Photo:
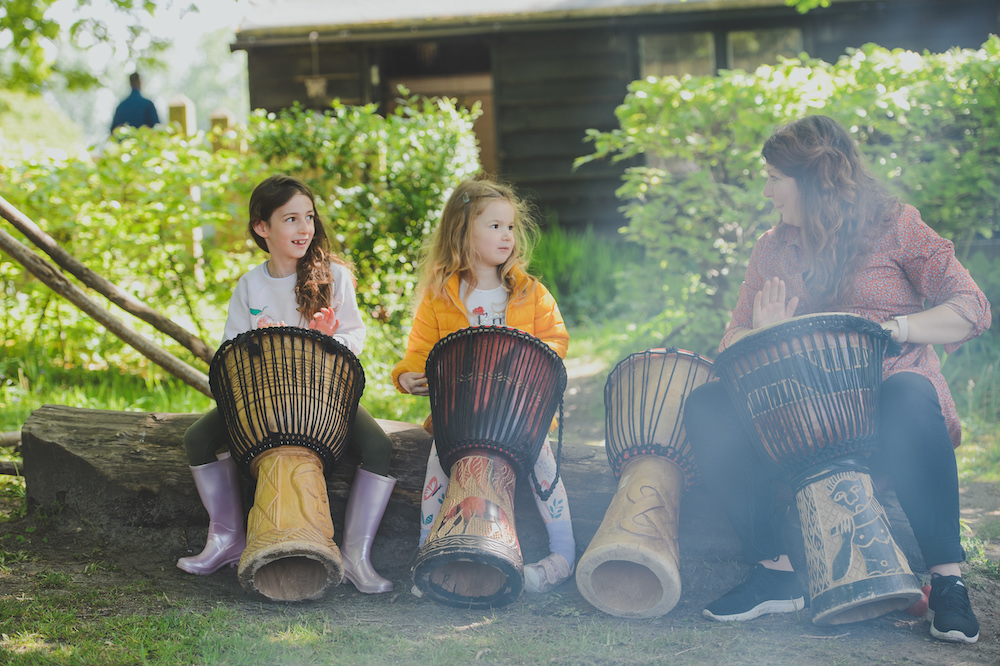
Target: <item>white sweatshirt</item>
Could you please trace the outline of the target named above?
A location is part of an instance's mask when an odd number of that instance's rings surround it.
[[[295,274],[282,278],[274,278],[267,272],[267,261],[246,273],[239,280],[230,300],[223,341],[231,339],[244,332],[264,326],[278,324],[308,328],[312,313],[307,317],[298,312],[294,291],[297,278]],[[356,355],[362,353],[366,332],[357,303],[353,280],[348,270],[339,264],[331,263],[330,268],[333,277],[331,307],[335,309],[340,325],[333,337],[346,346]]]

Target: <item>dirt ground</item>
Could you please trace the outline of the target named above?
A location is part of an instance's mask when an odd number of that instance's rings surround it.
[[[684,655],[685,649],[662,655],[662,660],[680,663],[812,663],[1000,664],[1000,581],[979,573],[967,574],[973,605],[981,622],[980,642],[970,647],[947,644],[929,638],[927,618],[899,612],[871,620],[832,627],[815,627],[806,613],[764,617],[723,631],[701,616],[702,607],[734,584],[741,575],[735,539],[718,513],[696,487],[682,502],[680,531],[682,595],[677,606],[663,617],[631,621],[602,614],[585,600],[571,579],[548,595],[526,596],[496,612],[508,626],[539,627],[573,627],[589,623],[616,629],[629,624],[639,633],[691,632],[693,653]],[[207,577],[188,576],[174,566],[177,557],[189,553],[193,542],[204,539],[204,533],[182,528],[144,529],[114,542],[88,528],[86,521],[55,520],[41,525],[31,517],[0,524],[0,545],[11,550],[9,535],[28,535],[17,547],[33,554],[31,560],[0,571],[0,599],[29,599],[32,575],[42,571],[67,573],[75,584],[122,590],[139,581],[155,587],[167,600],[181,600],[199,610],[222,604],[242,610],[250,617],[289,613],[287,604],[269,605],[248,597],[229,568]],[[567,424],[563,464],[580,556],[599,525],[615,486],[603,449],[603,382],[608,369],[569,362],[570,382],[566,397]],[[482,621],[484,612],[457,610],[411,596],[407,572],[415,552],[380,553],[374,564],[396,582],[396,592],[380,597],[365,597],[345,582],[322,599],[297,608],[330,609],[397,628],[432,631]],[[971,483],[962,488],[962,515],[973,529],[1000,523],[1000,490],[993,484]],[[120,613],[156,614],[146,593],[132,598],[124,592]],[[89,554],[98,553],[109,566],[84,574]],[[543,544],[522,542],[526,562],[544,553]],[[580,654],[567,656],[565,663],[615,663]],[[518,512],[532,514],[534,508],[519,488]],[[987,544],[990,559],[1000,558],[1000,547],[995,543]],[[703,661],[691,661],[692,654],[709,654]],[[926,572],[915,566],[915,572],[926,578]]]

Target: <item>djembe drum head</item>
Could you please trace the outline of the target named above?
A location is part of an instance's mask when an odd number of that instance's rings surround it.
[[[566,372],[562,360],[554,350],[537,338],[511,327],[482,326],[462,329],[443,338],[431,349],[426,364],[435,441],[443,469],[447,473],[455,461],[468,451],[485,450],[508,458],[520,474],[530,474],[562,398],[566,384]]]
[[[820,313],[798,317],[752,331],[721,353],[715,363],[716,373],[722,378],[747,432],[751,434],[765,458],[794,478],[815,466],[845,456],[867,456],[875,445],[879,391],[882,375],[882,365],[890,335],[875,323],[861,317],[839,313]]]
[[[697,354],[675,348],[647,350],[629,355],[616,366],[609,375],[604,390],[606,425],[606,451],[611,468],[616,477],[620,477],[623,465],[635,457],[646,455],[658,455],[673,461],[682,468],[685,478],[685,491],[696,481],[697,469],[684,430],[682,417],[684,401],[693,389],[710,380],[713,375],[711,361]]]

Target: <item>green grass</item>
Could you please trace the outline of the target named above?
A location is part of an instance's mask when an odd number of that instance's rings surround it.
[[[772,645],[747,628],[702,622],[689,626],[665,627],[658,621],[629,621],[602,615],[563,618],[537,617],[526,622],[523,614],[533,612],[533,608],[488,611],[484,614],[456,611],[429,621],[419,617],[419,607],[408,608],[411,619],[385,622],[384,600],[361,600],[344,609],[295,605],[257,609],[241,604],[203,608],[167,600],[156,588],[136,589],[109,587],[96,596],[71,583],[63,591],[37,587],[30,602],[0,598],[0,623],[6,628],[0,639],[0,653],[5,664],[278,664],[429,664],[443,665],[481,663],[520,664],[702,664],[724,659],[730,663],[793,663],[800,656],[813,663],[852,663],[848,657],[838,662],[837,646],[814,641],[794,630]],[[123,603],[135,604],[136,597],[146,608],[125,612],[116,609]],[[874,657],[868,663],[894,663]]]
[[[974,414],[963,418],[963,443],[956,451],[960,482],[972,481],[996,483],[1000,481],[1000,430],[996,422],[996,414],[990,421]]]

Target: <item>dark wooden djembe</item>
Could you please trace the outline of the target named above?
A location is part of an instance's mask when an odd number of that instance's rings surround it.
[[[883,359],[890,334],[869,320],[849,314],[823,313],[798,317],[755,330],[721,353],[714,364],[741,418],[764,458],[783,470],[794,487],[805,546],[813,622],[822,625],[859,621],[908,607],[923,597],[919,583],[893,538],[886,515],[875,494],[865,463],[876,442]]]
[[[566,373],[561,359],[550,347],[532,336],[512,328],[489,326],[462,329],[440,340],[431,350],[426,365],[435,441],[442,467],[450,477],[442,507],[416,560],[413,579],[420,590],[433,600],[456,607],[479,608],[504,605],[518,598],[523,588],[523,563],[514,521],[513,500],[517,476],[531,476],[536,489],[544,499],[552,489],[542,489],[532,470],[565,390]],[[556,452],[558,478],[559,446]]]

